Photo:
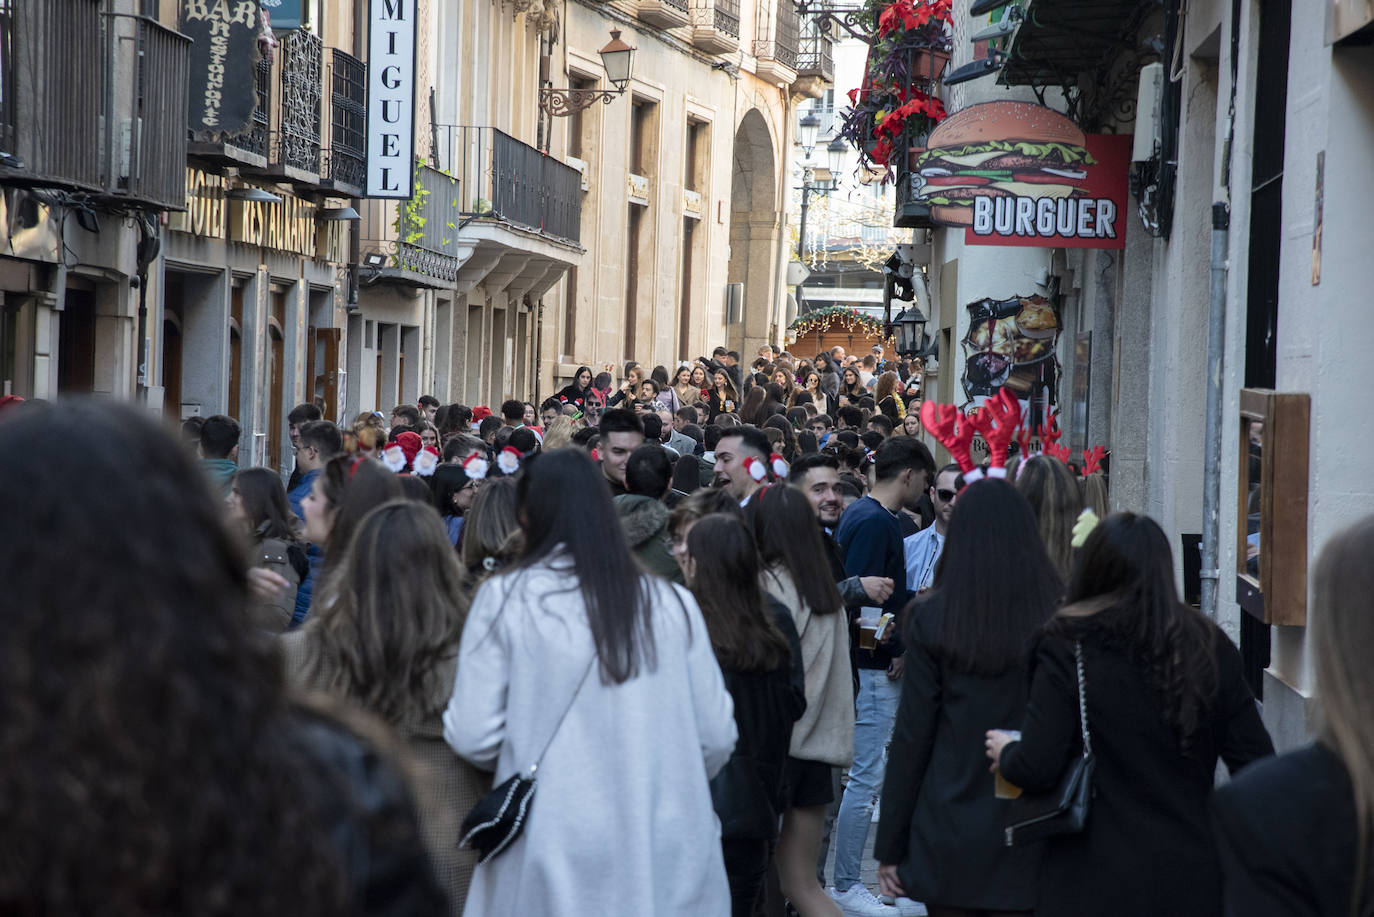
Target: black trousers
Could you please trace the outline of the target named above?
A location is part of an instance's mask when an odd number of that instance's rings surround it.
[[[752,917],[771,856],[771,843],[766,840],[746,840],[722,839],[724,863],[732,899],[732,917]]]

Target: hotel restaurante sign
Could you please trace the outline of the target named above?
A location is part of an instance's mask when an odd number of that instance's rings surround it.
[[[416,0],[370,0],[369,24],[368,99],[366,197],[409,199],[413,194],[415,65],[416,51]]]

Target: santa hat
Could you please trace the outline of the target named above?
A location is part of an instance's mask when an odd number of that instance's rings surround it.
[[[487,405],[478,405],[473,409],[472,420],[475,423],[479,423],[487,418],[492,416],[492,411]]]
[[[470,480],[481,480],[485,478],[489,469],[489,464],[486,458],[479,452],[474,452],[460,463],[465,473]]]
[[[441,457],[439,452],[434,446],[424,446],[412,461],[413,470],[416,475],[424,477],[432,476],[440,461]]]
[[[523,457],[520,451],[514,447],[506,445],[496,457],[496,464],[503,474],[510,475],[519,469]]]
[[[424,444],[418,433],[407,431],[397,435],[395,439],[403,451],[406,465],[411,465]]]
[[[774,452],[770,454],[769,463],[774,475],[779,479],[785,479],[789,470],[789,465],[779,453]]]

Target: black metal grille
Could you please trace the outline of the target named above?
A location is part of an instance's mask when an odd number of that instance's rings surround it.
[[[773,58],[786,67],[797,69],[798,59],[800,24],[798,11],[792,0],[775,0],[776,5]]]
[[[306,30],[291,31],[282,41],[282,70],[281,127],[278,137],[277,163],[316,175],[320,172],[323,41]]]
[[[814,26],[807,30],[807,34],[801,38],[796,69],[799,75],[820,77],[828,81],[833,81],[834,75],[833,46],[830,39],[820,34]],[[823,126],[830,120],[822,113]]]
[[[714,25],[716,29],[738,39],[740,31],[739,25],[740,19],[740,5],[739,0],[715,0],[713,12],[714,16]]]
[[[265,158],[268,151],[270,131],[270,118],[272,91],[272,64],[264,59],[257,64],[254,74],[256,105],[251,121],[251,127],[243,133],[226,137],[225,145]]]
[[[544,232],[555,237],[577,241],[580,235],[581,173],[500,131],[494,131],[491,205],[498,215],[514,223]]]
[[[686,13],[688,9],[687,0],[662,0],[665,4]]]
[[[332,135],[331,149],[340,149],[360,155],[365,151],[366,109],[366,64],[340,50],[334,48],[332,64]]]
[[[114,101],[118,108],[106,111],[107,148],[104,186],[111,192],[160,205],[179,208],[185,204],[186,115],[190,40],[147,17],[108,16],[106,55],[110,67],[131,63],[133,94],[125,110],[122,98]],[[122,45],[126,42],[132,43],[126,54]],[[110,128],[119,125],[117,133]]]
[[[14,152],[26,163],[28,176],[34,180],[99,188],[102,170],[98,129],[102,113],[105,82],[101,53],[101,21],[99,0],[19,0],[11,6],[13,33],[13,77],[3,90],[6,96],[15,95],[14,110]]]

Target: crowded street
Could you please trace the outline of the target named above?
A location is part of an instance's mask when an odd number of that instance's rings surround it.
[[[1374,495],[1367,479],[1365,268],[1374,245],[1374,5],[1354,0],[0,0],[0,615],[0,915],[532,917],[1374,917]]]

